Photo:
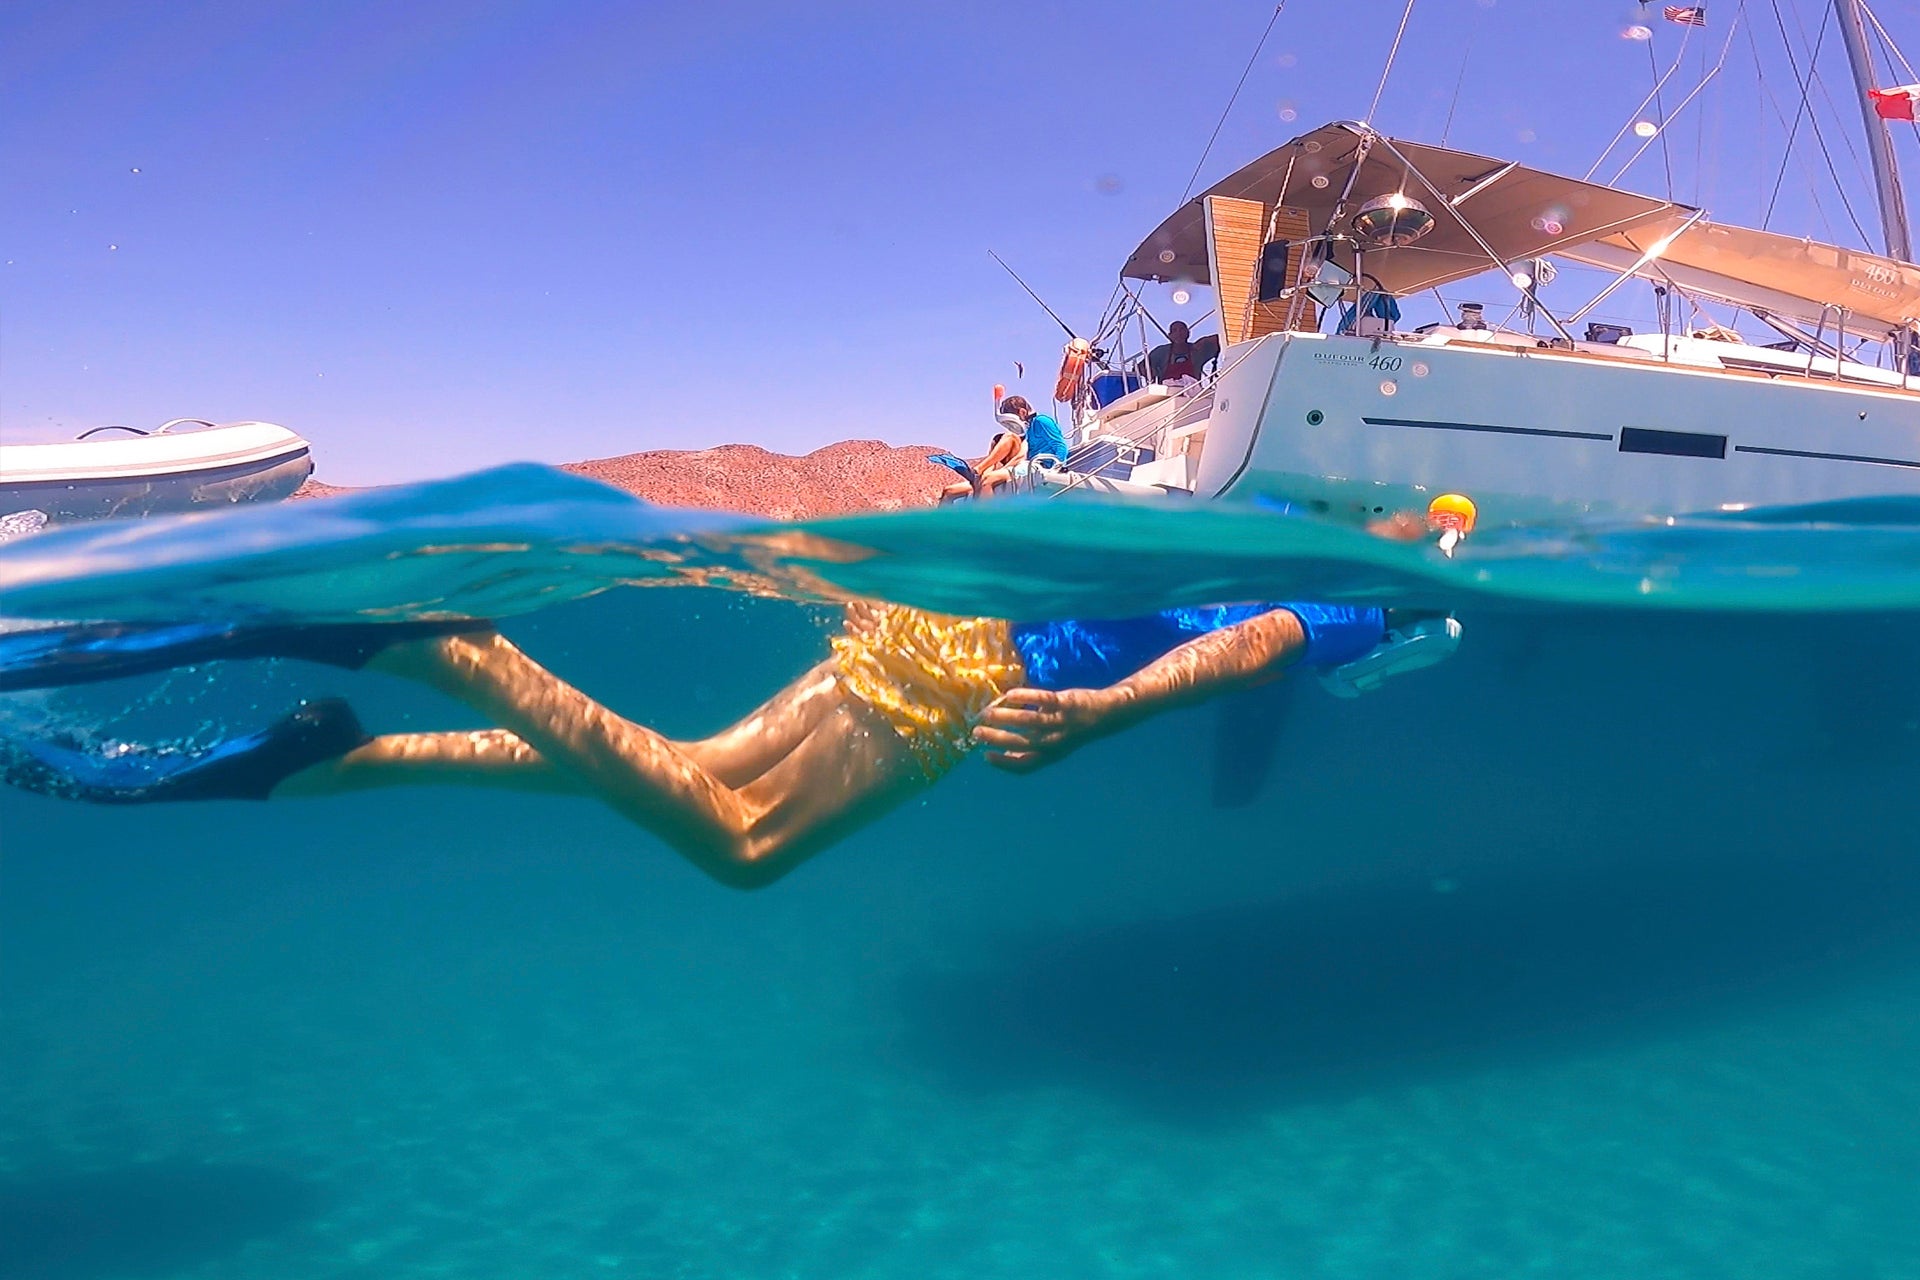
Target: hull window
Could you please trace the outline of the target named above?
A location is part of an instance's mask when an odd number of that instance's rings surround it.
[[[1621,452],[1722,459],[1726,457],[1727,437],[1722,435],[1628,427],[1621,430],[1619,446]]]

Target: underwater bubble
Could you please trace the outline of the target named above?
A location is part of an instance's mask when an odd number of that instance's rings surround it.
[[[1291,68],[1297,64],[1298,58],[1296,54],[1289,52],[1280,55],[1277,60],[1277,65],[1283,68]]]
[[[1174,262],[1177,256],[1174,250],[1168,249],[1163,249],[1158,253],[1159,260],[1164,264],[1170,264]]]
[[[1658,131],[1658,125],[1651,121],[1641,120],[1633,124],[1633,131],[1636,136],[1643,138],[1652,138]]]
[[[1292,122],[1298,118],[1298,111],[1293,103],[1289,101],[1284,101],[1279,104],[1278,113],[1279,119],[1285,122]]]
[[[1171,295],[1172,301],[1177,305],[1185,306],[1191,299],[1191,295],[1189,291],[1185,289],[1175,289]]]
[[[1311,185],[1316,189],[1326,189],[1329,185],[1329,178],[1325,175],[1316,175],[1311,180]]]
[[[1645,41],[1652,38],[1653,33],[1650,27],[1640,23],[1631,23],[1624,27],[1621,33],[1623,39],[1634,41]]]
[[[1095,183],[1096,190],[1103,194],[1109,195],[1116,194],[1122,191],[1124,187],[1123,181],[1119,176],[1112,174],[1106,174],[1099,177]]]

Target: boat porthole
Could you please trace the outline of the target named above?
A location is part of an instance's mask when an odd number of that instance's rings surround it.
[[[1309,411],[1306,415],[1306,423],[1310,426],[1317,426],[1323,423],[1325,419],[1325,414],[1321,411],[1316,409]]]

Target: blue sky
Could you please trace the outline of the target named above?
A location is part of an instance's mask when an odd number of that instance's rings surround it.
[[[523,458],[553,462],[744,440],[795,453],[847,436],[978,448],[995,382],[1044,397],[1063,336],[986,255],[997,249],[1071,322],[1093,322],[1129,249],[1176,203],[1273,5],[1062,4],[440,3],[15,3],[0,13],[0,431],[11,440],[61,438],[102,422],[150,425],[173,416],[282,421],[314,441],[321,477],[344,484],[413,479]],[[1620,37],[1641,6],[1620,0],[1420,0],[1375,122],[1401,136],[1438,141],[1466,58],[1451,144],[1581,174],[1650,86],[1646,45]],[[1704,200],[1723,220],[1758,223],[1785,134],[1766,93],[1790,115],[1799,103],[1769,0],[1717,0],[1666,97],[1669,107],[1694,84],[1738,12],[1753,24],[1767,89],[1742,31],[1719,81],[1669,131],[1678,198]],[[1203,169],[1202,185],[1319,122],[1364,116],[1401,11],[1399,0],[1291,0]],[[1804,129],[1774,227],[1855,242]],[[1863,221],[1870,212],[1851,88],[1829,33],[1818,114]],[[1810,47],[1825,4],[1780,0],[1789,31]],[[1665,193],[1657,145],[1622,184]],[[1653,5],[1654,51],[1664,65],[1683,36]],[[1884,4],[1897,40],[1920,46],[1920,23]],[[1207,310],[1202,290],[1184,309],[1161,298],[1165,318]]]

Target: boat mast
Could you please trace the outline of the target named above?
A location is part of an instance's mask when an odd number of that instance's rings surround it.
[[[1867,90],[1876,87],[1860,0],[1835,0],[1835,7],[1861,104],[1880,208],[1885,246],[1888,256],[1903,262],[1912,261],[1907,212],[1899,181],[1896,158],[1886,126],[1877,113]]]

